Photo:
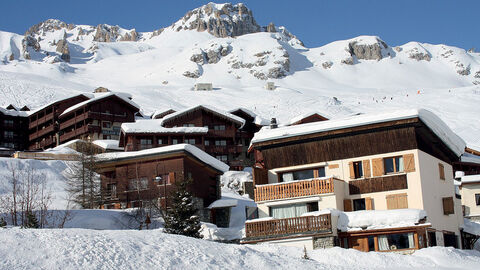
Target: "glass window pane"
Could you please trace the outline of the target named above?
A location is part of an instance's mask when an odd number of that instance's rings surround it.
[[[397,171],[398,172],[403,172],[404,170],[404,166],[403,157],[396,157],[395,160]]]
[[[385,173],[390,173],[394,172],[394,169],[393,158],[386,158],[385,157],[384,162]]]
[[[318,176],[320,177],[324,177],[326,176],[325,172],[325,168],[324,167],[320,167],[318,170]]]
[[[374,236],[368,236],[368,243],[369,251],[375,251],[375,249]]]
[[[282,178],[283,182],[289,182],[294,180],[293,177],[293,173],[284,173],[283,175],[282,173]]]
[[[297,180],[310,179],[314,178],[313,170],[303,170],[301,171],[297,171],[293,172],[294,180]]]

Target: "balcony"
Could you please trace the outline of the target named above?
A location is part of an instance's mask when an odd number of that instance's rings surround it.
[[[53,119],[54,117],[54,116],[53,112],[39,118],[37,118],[37,120],[30,122],[29,127],[31,129],[32,129],[37,126],[44,123],[49,120]]]
[[[315,179],[296,181],[275,184],[259,185],[255,185],[254,197],[256,202],[273,200],[286,199],[316,195],[322,194],[333,193],[334,191],[334,186],[333,182],[334,178],[329,178],[327,179]]]
[[[255,238],[259,239],[284,237],[289,235],[298,234],[306,234],[329,233],[331,232],[331,214],[323,214],[325,215],[314,216],[296,217],[292,218],[257,221],[246,222],[245,226],[246,240],[254,240]]]
[[[39,130],[36,132],[29,135],[29,140],[31,140],[31,141],[43,136],[46,134],[51,133],[49,132],[54,132],[54,127],[55,126],[51,125],[47,127]]]
[[[359,194],[380,192],[397,190],[406,189],[408,188],[407,178],[407,174],[399,174],[395,175],[390,175],[379,177],[357,180],[349,181],[349,195]]]

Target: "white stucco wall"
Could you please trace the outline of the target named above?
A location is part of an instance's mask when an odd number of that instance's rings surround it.
[[[465,207],[465,216],[469,217],[470,216],[480,216],[480,206],[477,206],[476,203],[475,198],[475,194],[480,194],[480,183],[474,183],[470,184],[471,183],[462,185],[460,192],[461,194],[462,199],[462,203]]]

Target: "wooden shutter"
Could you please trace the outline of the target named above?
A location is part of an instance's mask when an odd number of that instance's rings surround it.
[[[371,177],[371,173],[370,160],[365,160],[363,161],[362,162],[363,168],[363,172],[364,178],[369,178]]]
[[[168,176],[169,180],[168,178],[169,181],[167,182],[171,184],[175,183],[175,172],[170,172]]]
[[[444,215],[454,214],[454,206],[453,197],[446,197],[442,198],[443,203],[443,207]]]
[[[253,177],[254,185],[259,185],[268,184],[268,170],[266,169],[258,168],[254,167],[253,170]]]
[[[366,199],[365,197],[365,202],[366,210],[373,210],[373,199],[371,197],[367,197]]]
[[[407,154],[403,156],[404,164],[404,171],[407,172],[414,172],[415,170],[415,165],[414,154]]]
[[[384,167],[383,158],[378,158],[376,159],[372,159],[373,175],[374,177],[378,176],[382,176],[384,173]]]
[[[440,163],[438,164],[439,166],[439,176],[441,180],[445,180],[445,174],[444,165]]]
[[[345,199],[344,202],[344,212],[348,212],[352,211],[353,207],[352,206],[352,200],[348,199]]]
[[[387,209],[391,210],[392,209],[399,209],[408,208],[408,205],[407,194],[405,193],[401,194],[397,194],[387,195],[386,197],[387,205]]]
[[[355,179],[355,173],[354,169],[353,162],[349,162],[348,165],[349,167],[350,179]]]

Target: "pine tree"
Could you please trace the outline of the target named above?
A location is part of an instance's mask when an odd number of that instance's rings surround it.
[[[191,179],[187,179],[176,183],[176,189],[170,198],[171,200],[171,208],[167,210],[166,214],[164,218],[165,222],[165,232],[172,234],[176,234],[188,236],[190,237],[201,238],[200,231],[201,227],[197,210],[194,206],[192,195],[188,192],[187,187],[192,181]]]
[[[7,224],[3,217],[0,219],[0,228],[8,226],[7,225]]]
[[[40,227],[37,219],[34,213],[30,211],[26,213],[26,222],[24,226],[27,228],[38,228]]]

